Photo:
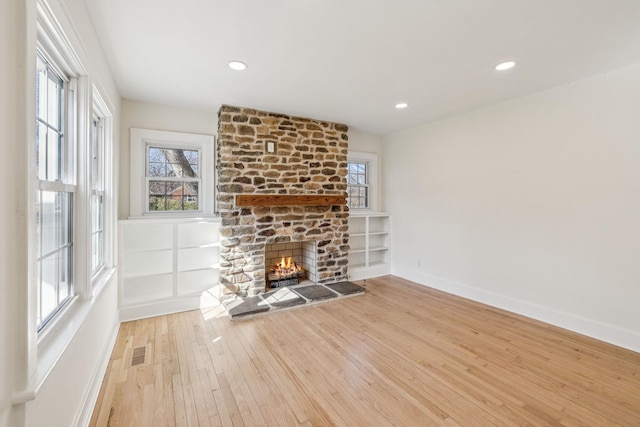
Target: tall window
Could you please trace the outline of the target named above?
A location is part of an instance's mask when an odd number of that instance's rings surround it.
[[[348,162],[347,187],[347,191],[348,195],[347,202],[350,208],[369,208],[369,176],[368,163],[363,161],[355,161],[353,162]]]
[[[104,165],[105,157],[104,145],[105,135],[104,118],[99,117],[94,115],[92,122],[91,142],[90,153],[91,160],[90,169],[91,193],[90,211],[91,219],[91,274],[94,275],[98,273],[104,265],[105,247],[105,234],[104,229],[105,207],[105,192]]]
[[[36,105],[36,139],[35,144],[37,180],[37,271],[38,294],[37,315],[37,326],[39,331],[73,295],[73,227],[74,195],[76,189],[73,179],[73,151],[65,128],[67,111],[73,100],[72,93],[69,89],[70,79],[57,69],[42,53],[38,51],[37,60]]]
[[[196,149],[191,149],[147,146],[147,167],[148,211],[195,211],[200,210],[199,205],[201,182],[200,173],[200,151]]]

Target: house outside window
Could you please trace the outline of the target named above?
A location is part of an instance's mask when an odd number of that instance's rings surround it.
[[[201,182],[199,173],[201,156],[199,150],[179,148],[160,147],[148,146],[147,151],[146,177],[148,196],[148,211],[198,211]]]
[[[74,82],[59,69],[43,52],[39,51],[37,55],[35,160],[37,177],[36,216],[37,305],[37,329],[41,330],[69,300],[73,296],[74,222],[73,217],[76,187],[73,177],[74,167],[74,151],[70,138],[72,133],[67,124],[67,112],[73,109],[75,101],[72,86]]]

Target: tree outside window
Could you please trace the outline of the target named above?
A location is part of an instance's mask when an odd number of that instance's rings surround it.
[[[200,154],[198,150],[175,148],[156,147],[148,146],[147,164],[148,208],[149,212],[168,211],[195,211],[200,210]]]

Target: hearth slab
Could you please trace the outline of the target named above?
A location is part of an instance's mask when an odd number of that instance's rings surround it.
[[[272,306],[280,308],[290,307],[303,304],[307,301],[301,297],[290,289],[286,288],[281,289],[261,294],[261,297]]]
[[[307,285],[309,286],[298,287],[292,290],[299,294],[306,299],[312,301],[316,301],[334,298],[338,296],[336,293],[325,287],[320,285]]]
[[[366,292],[364,288],[351,282],[345,281],[346,282],[341,282],[333,284],[329,284],[325,285],[327,287],[337,292],[342,295],[350,295],[357,294]]]
[[[259,296],[252,296],[241,299],[235,300],[229,303],[226,307],[229,314],[231,318],[243,316],[265,312],[270,310],[269,305]]]

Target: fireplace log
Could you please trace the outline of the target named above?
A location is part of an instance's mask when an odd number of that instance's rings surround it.
[[[267,194],[240,194],[235,196],[235,203],[237,207],[261,207],[284,206],[330,206],[347,204],[345,195],[289,195]]]

